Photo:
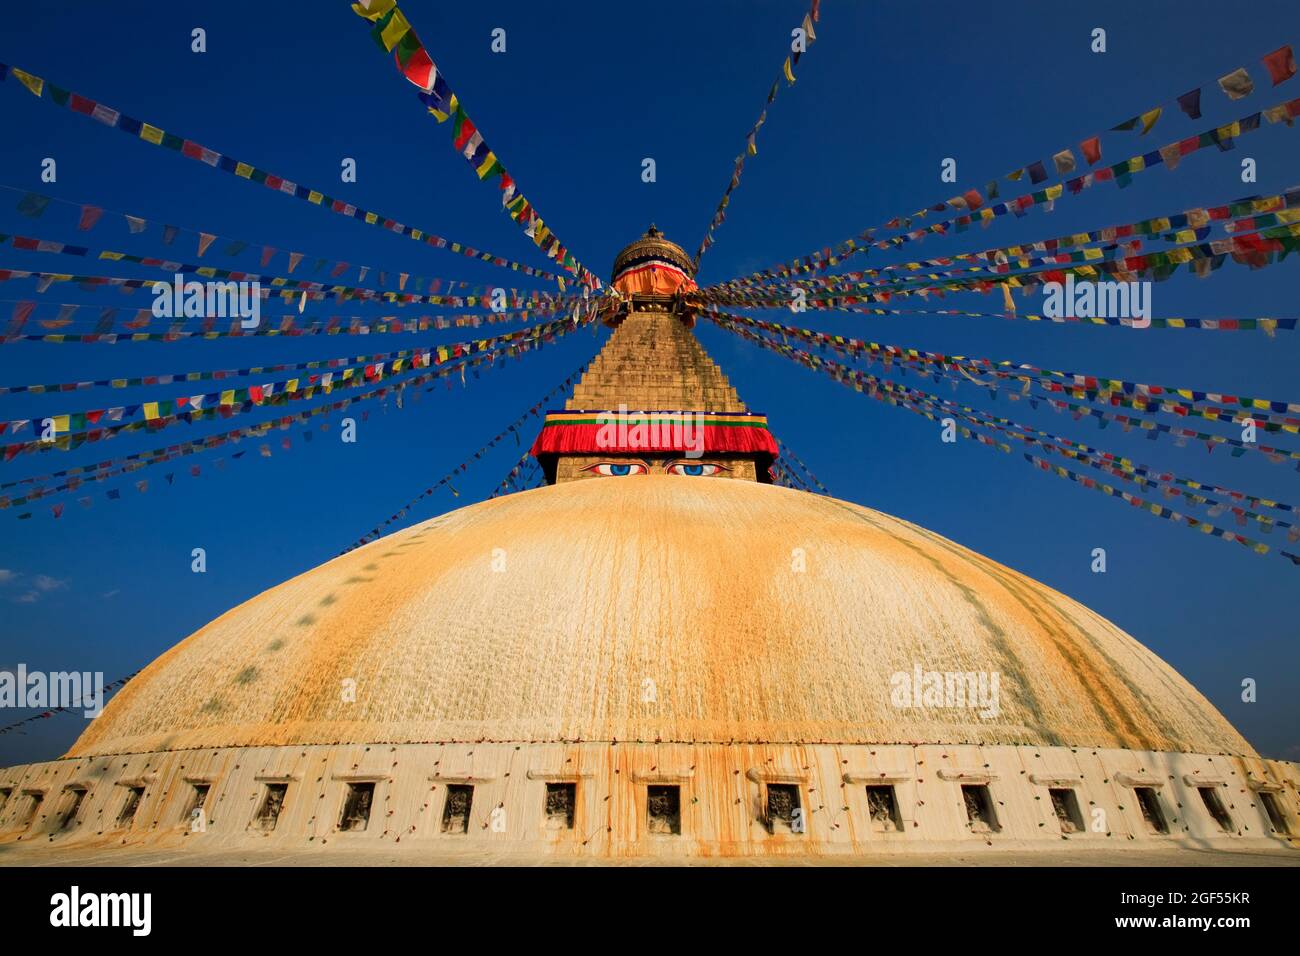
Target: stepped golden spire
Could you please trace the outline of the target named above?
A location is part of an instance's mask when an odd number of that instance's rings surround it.
[[[563,409],[549,414],[533,450],[551,483],[598,477],[631,477],[654,473],[770,482],[769,469],[778,452],[764,416],[751,413],[716,363],[707,354],[691,330],[694,314],[682,305],[680,294],[695,288],[692,263],[681,247],[670,241],[652,224],[644,235],[623,249],[615,259],[611,283],[624,300],[609,322],[617,327]]]

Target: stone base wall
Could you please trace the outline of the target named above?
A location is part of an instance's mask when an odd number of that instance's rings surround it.
[[[1071,849],[1179,846],[1226,848],[1300,847],[1300,840],[1275,829],[1265,801],[1270,801],[1288,833],[1300,835],[1300,767],[1293,763],[1227,756],[1016,746],[579,743],[431,743],[213,749],[66,759],[0,770],[0,843],[26,842],[63,847],[181,847],[201,857],[205,848],[422,845],[439,854],[463,847],[488,852],[591,858],[865,855],[995,848],[1061,850],[1064,836]],[[284,795],[274,827],[258,823],[273,788]],[[1158,808],[1168,833],[1154,832],[1137,789]],[[1211,788],[1223,809],[1220,823],[1197,791]],[[868,787],[891,787],[892,809],[874,798]],[[198,785],[208,787],[200,816],[191,813]]]

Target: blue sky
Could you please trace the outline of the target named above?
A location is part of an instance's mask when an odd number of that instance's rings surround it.
[[[1294,3],[1029,5],[827,3],[795,88],[782,89],[700,275],[712,283],[808,252],[1037,160],[1198,85],[1204,89],[1200,122],[1169,109],[1151,134],[1105,133],[1101,145],[1109,163],[1299,95],[1300,77],[1272,91],[1258,57],[1300,37],[1300,10]],[[204,455],[182,461],[173,488],[152,468],[150,492],[69,508],[63,518],[0,516],[0,663],[127,674],[229,607],[328,558],[456,464],[593,355],[607,333],[587,331],[403,409],[374,407],[353,446],[326,432],[263,460],[254,452],[217,473]],[[1148,516],[972,442],[942,445],[931,422],[866,398],[711,327],[698,334],[741,392],[836,495],[922,524],[1062,590],[1115,621],[1190,678],[1263,753],[1300,759],[1300,569]],[[652,221],[693,252],[803,12],[802,3],[446,5],[414,0],[402,6],[483,133],[552,229],[597,274]],[[177,134],[436,233],[539,267],[547,263],[500,210],[497,190],[477,182],[345,3],[97,4],[50,1],[8,17],[0,58]],[[164,255],[158,224],[167,223],[390,271],[543,289],[539,283],[293,201],[36,100],[11,81],[0,87],[0,184],[144,216],[156,225],[136,237],[111,213],[89,234],[77,233],[75,209],[53,206],[35,223],[15,213],[17,194],[0,191],[0,230],[150,255]],[[1300,335],[1111,329],[958,317],[803,315],[798,324],[884,342],[1162,383],[1296,400]],[[1300,185],[1300,130],[1266,125],[1229,152],[1199,151],[1177,169],[1143,172],[1126,191],[1104,184],[1028,217],[916,245],[910,255],[937,256],[1117,224]],[[161,344],[0,346],[0,380],[10,384],[216,368],[361,354],[465,338],[455,330],[434,334]],[[1295,502],[1299,483],[1291,467],[1156,442],[1000,401],[991,410],[1191,477]],[[1295,316],[1295,257],[1256,273],[1231,263],[1203,282],[1182,273],[1153,290],[1157,316]],[[221,426],[203,425],[0,465],[6,480],[205,434]],[[521,453],[510,440],[456,482],[410,513],[411,523],[488,495]],[[80,733],[82,718],[62,715],[0,738],[0,765],[53,757]],[[5,398],[5,419],[158,398],[160,389]],[[8,248],[0,256],[4,268],[59,270],[77,261]],[[62,289],[42,299],[141,308],[151,299]],[[1256,93],[1234,105],[1213,81],[1241,65],[1256,78]],[[43,298],[24,280],[0,284],[0,321],[7,324],[15,300]],[[256,271],[256,252],[228,257],[218,241],[203,261]],[[972,295],[948,299],[953,308],[996,311],[998,299]],[[351,303],[346,309],[308,307],[308,315],[391,313]],[[958,187],[938,181],[943,158],[958,159]],[[1107,548],[1109,573],[1090,573],[1092,548]],[[1240,159],[1257,159],[1258,183],[1240,183]],[[357,159],[358,182],[339,183],[341,158]],[[207,549],[208,574],[190,573],[192,548]],[[983,391],[962,385],[954,397],[988,408]],[[58,183],[39,183],[43,158],[58,160]],[[208,53],[190,52],[190,30],[207,29]],[[1089,32],[1105,27],[1109,51],[1090,53]],[[1258,680],[1258,702],[1239,700],[1244,677]],[[489,51],[494,27],[506,29],[507,53]],[[645,157],[656,159],[657,182],[640,180]],[[127,266],[102,273],[156,278]],[[862,266],[902,258],[873,252]],[[174,248],[190,257],[192,234]]]

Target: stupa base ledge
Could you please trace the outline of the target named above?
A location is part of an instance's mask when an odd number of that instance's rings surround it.
[[[900,859],[936,854],[978,859],[1001,855],[1106,860],[1137,852],[1259,854],[1300,862],[1299,766],[1257,757],[1054,746],[695,743],[537,743],[533,742],[238,747],[74,757],[0,770],[0,864],[66,860],[122,864],[156,853],[177,864],[274,851],[290,854],[294,861],[391,853],[408,862],[718,861]]]

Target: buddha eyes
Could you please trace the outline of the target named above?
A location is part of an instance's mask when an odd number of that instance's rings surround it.
[[[669,463],[667,470],[669,474],[692,476],[711,476],[716,475],[726,470],[723,466],[717,464],[682,461]]]
[[[646,474],[650,473],[650,467],[645,461],[622,462],[600,462],[587,467],[583,470],[593,475],[619,477]],[[729,470],[723,465],[685,460],[666,463],[663,472],[673,475],[696,476],[713,476]]]
[[[649,470],[645,464],[634,462],[604,462],[590,466],[584,470],[602,476],[624,476],[644,474]]]

